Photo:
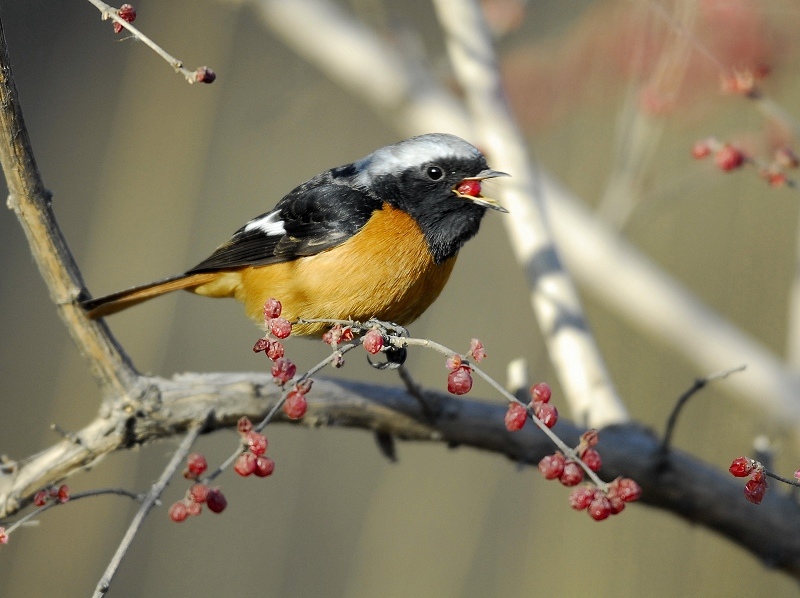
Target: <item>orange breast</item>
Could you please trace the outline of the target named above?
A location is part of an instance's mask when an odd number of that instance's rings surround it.
[[[245,305],[248,316],[262,322],[264,301],[272,297],[279,299],[284,305],[283,315],[288,319],[307,318],[346,319],[364,321],[374,318],[405,325],[417,319],[439,295],[451,274],[455,261],[454,257],[441,264],[434,263],[420,228],[408,214],[385,205],[383,209],[376,212],[359,232],[341,245],[316,255],[274,265],[246,268],[238,272],[242,280],[231,293]],[[318,334],[328,327],[323,325],[295,326],[295,334]]]

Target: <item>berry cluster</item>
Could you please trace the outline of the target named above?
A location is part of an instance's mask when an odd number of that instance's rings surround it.
[[[239,476],[246,477],[254,474],[258,477],[268,477],[274,472],[275,462],[270,458],[265,456],[268,445],[267,437],[262,434],[252,430],[252,422],[246,417],[242,417],[237,424],[237,429],[242,437],[246,450],[239,455],[234,465],[234,470]]]
[[[484,347],[481,341],[475,338],[471,339],[470,348],[466,355],[460,355],[456,354],[449,357],[446,362],[446,366],[450,371],[447,381],[447,388],[450,393],[457,395],[462,395],[467,393],[471,390],[473,383],[471,372],[471,367],[466,360],[471,357],[475,362],[480,362],[487,357]]]
[[[271,368],[271,374],[276,384],[283,386],[293,379],[297,371],[296,365],[289,359],[284,357],[285,350],[281,340],[288,338],[292,331],[292,323],[281,316],[282,304],[277,299],[271,298],[264,305],[265,326],[267,333],[265,337],[258,340],[253,347],[254,352],[264,352],[266,356],[274,362]],[[299,419],[305,414],[307,407],[305,396],[311,388],[311,380],[299,382],[293,390],[289,392],[283,406],[285,412],[291,419]]]
[[[733,461],[729,469],[730,473],[736,477],[750,477],[744,488],[744,496],[750,502],[756,504],[760,504],[765,494],[767,487],[766,474],[763,465],[757,461],[744,457],[739,457]]]
[[[596,487],[585,485],[573,489],[569,497],[570,506],[576,510],[586,510],[591,518],[597,521],[601,521],[611,516],[619,513],[625,508],[625,503],[637,500],[641,495],[641,487],[634,481],[628,478],[618,477],[609,484],[605,492]]]
[[[70,492],[69,488],[65,483],[57,487],[51,486],[36,493],[33,501],[36,506],[39,507],[43,506],[49,502],[55,500],[62,504],[67,502],[70,496]]]
[[[207,484],[199,482],[191,486],[184,499],[173,504],[170,508],[168,513],[171,520],[175,522],[183,522],[187,517],[199,515],[202,511],[202,504],[206,504],[209,510],[215,513],[220,513],[227,507],[227,500],[219,488],[210,488]],[[183,476],[188,479],[196,480],[206,471],[208,466],[207,461],[203,455],[194,453],[187,457],[187,466]]]
[[[531,400],[527,407],[521,403],[515,402],[510,402],[505,417],[505,422],[506,428],[510,431],[518,431],[523,427],[526,421],[530,410],[536,418],[549,428],[552,428],[556,423],[558,419],[558,412],[555,406],[550,403],[552,393],[551,389],[547,383],[541,382],[531,387],[530,392],[531,396]]]
[[[539,470],[546,479],[557,479],[565,486],[575,486],[582,482],[584,477],[584,470],[578,462],[565,456],[558,450],[555,454],[546,456],[539,463]],[[582,434],[579,445],[575,450],[577,456],[590,471],[597,472],[602,466],[602,461],[598,452],[594,448],[599,440],[597,430],[591,429]]]
[[[131,24],[136,18],[136,11],[132,5],[128,4],[123,4],[118,10],[117,15],[123,20]],[[113,29],[115,34],[119,34],[123,30],[123,26],[119,23],[115,21],[113,23]]]
[[[759,176],[771,186],[776,187],[790,184],[785,170],[797,168],[800,164],[800,160],[790,148],[783,146],[776,148],[770,163],[762,163],[749,156],[741,149],[727,143],[722,143],[712,137],[695,143],[690,151],[695,159],[702,159],[714,154],[714,161],[717,167],[724,172],[728,172],[738,169],[749,162],[758,167]]]

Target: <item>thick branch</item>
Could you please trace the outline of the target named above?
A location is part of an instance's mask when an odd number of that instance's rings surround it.
[[[0,516],[7,516],[29,503],[37,490],[85,468],[111,452],[179,434],[202,423],[210,410],[214,412],[206,431],[232,426],[243,414],[254,419],[262,417],[281,396],[268,374],[183,374],[170,379],[148,378],[149,392],[144,402],[123,407],[95,420],[69,440],[63,440],[21,464],[14,475],[0,478]],[[626,425],[602,429],[598,449],[603,456],[602,478],[609,480],[621,475],[635,479],[644,490],[641,502],[675,513],[693,523],[699,523],[742,545],[768,563],[800,579],[800,507],[776,487],[770,490],[761,506],[750,505],[743,497],[743,483],[687,455],[672,451],[664,461],[658,438],[638,426]],[[308,397],[309,409],[305,417],[294,425],[350,427],[384,432],[401,439],[435,441],[454,446],[462,445],[498,453],[520,463],[534,464],[554,450],[550,441],[531,425],[514,434],[504,428],[505,403],[488,403],[425,391],[425,398],[437,415],[432,421],[422,410],[419,401],[400,388],[318,379]],[[562,421],[554,429],[568,444],[575,445],[582,430]],[[565,516],[569,516],[565,491]],[[287,422],[281,411],[278,421]]]
[[[104,323],[88,321],[76,300],[85,293],[85,287],[77,267],[54,217],[51,206],[51,195],[45,188],[34,159],[13,78],[2,25],[0,21],[0,158],[9,190],[8,207],[15,212],[26,235],[33,255],[63,321],[108,397],[126,395],[136,380],[136,372],[122,349],[111,335]]]

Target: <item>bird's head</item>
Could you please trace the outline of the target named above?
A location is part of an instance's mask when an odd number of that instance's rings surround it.
[[[490,169],[482,153],[472,145],[457,136],[446,134],[426,134],[381,148],[353,164],[354,169],[353,184],[394,207],[405,211],[413,217],[423,231],[436,261],[441,262],[455,255],[465,242],[476,234],[481,220],[487,209],[507,212],[496,201],[482,194],[482,181],[507,174]]]

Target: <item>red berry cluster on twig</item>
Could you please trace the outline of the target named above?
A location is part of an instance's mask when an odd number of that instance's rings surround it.
[[[577,487],[570,493],[569,502],[574,510],[586,510],[593,519],[599,521],[622,511],[625,503],[637,500],[641,494],[641,489],[637,483],[631,479],[619,477],[602,489],[596,486],[588,485]],[[577,486],[584,480],[584,469],[580,463],[594,473],[602,468],[602,460],[599,453],[595,450],[599,437],[597,430],[591,429],[583,433],[575,452],[581,463],[558,451],[552,455],[547,455],[539,462],[538,467],[543,476],[549,480],[558,479],[561,484],[568,487]]]
[[[794,186],[796,184],[787,177],[786,170],[797,168],[800,162],[797,156],[791,148],[783,146],[776,149],[770,162],[758,160],[746,153],[741,149],[729,143],[723,143],[714,138],[697,141],[692,147],[691,154],[696,159],[703,159],[713,154],[716,166],[724,172],[730,172],[738,169],[747,164],[756,165],[760,177],[773,187],[788,185]]]
[[[470,343],[470,348],[466,355],[462,355],[454,354],[447,358],[446,362],[446,366],[450,371],[447,381],[447,388],[450,393],[457,395],[462,395],[467,393],[471,390],[473,383],[471,372],[471,367],[466,360],[470,358],[478,363],[487,357],[484,346],[480,340],[473,338]]]
[[[183,522],[187,517],[199,515],[202,511],[202,504],[206,504],[209,510],[215,513],[220,513],[227,507],[227,500],[219,488],[212,488],[201,482],[196,482],[190,487],[184,499],[173,504],[168,511],[169,518],[175,522]],[[192,453],[187,458],[187,466],[183,476],[188,479],[196,480],[208,469],[207,459],[199,453]]]
[[[735,458],[728,470],[735,477],[750,477],[744,488],[744,496],[750,503],[759,504],[763,500],[767,487],[766,474],[763,465],[757,461],[744,457]]]
[[[40,507],[54,500],[62,504],[68,502],[70,495],[70,488],[65,484],[58,486],[51,486],[36,493],[33,501],[35,506]]]
[[[242,437],[246,450],[239,455],[234,464],[234,471],[243,478],[254,474],[258,477],[267,477],[272,474],[275,468],[275,462],[270,458],[265,456],[268,445],[267,437],[262,434],[252,430],[252,422],[246,417],[242,417],[237,424],[237,429]]]
[[[506,426],[509,431],[516,431],[521,429],[525,424],[529,410],[533,413],[533,416],[537,418],[549,428],[552,428],[558,420],[558,412],[556,407],[550,403],[552,393],[551,389],[547,383],[541,382],[531,387],[530,392],[531,396],[531,400],[527,407],[520,403],[510,402],[505,418],[505,422]]]

